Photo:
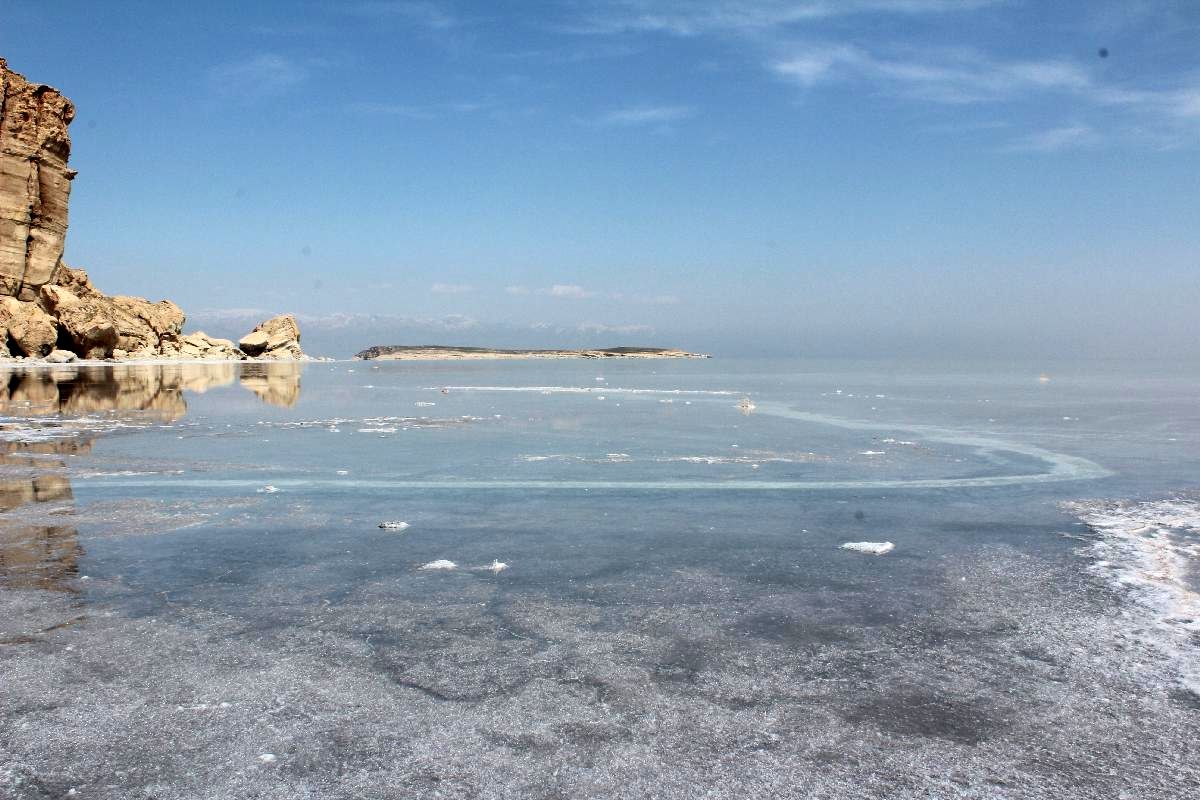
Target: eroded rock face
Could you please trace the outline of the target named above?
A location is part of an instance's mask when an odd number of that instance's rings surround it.
[[[0,59],[0,357],[44,358],[57,348],[87,359],[245,359],[247,354],[268,359],[303,359],[295,317],[279,316],[261,324],[247,338],[249,349],[244,353],[229,340],[213,338],[201,332],[183,335],[185,315],[178,305],[166,300],[154,303],[139,297],[106,295],[94,287],[85,271],[67,267],[62,261],[67,225],[67,203],[74,172],[66,167],[71,147],[67,129],[75,114],[74,106],[53,87],[28,82]]]
[[[43,357],[55,349],[58,338],[58,330],[57,321],[36,304],[28,302],[22,302],[12,297],[0,297],[0,327],[6,331],[7,346],[11,354],[37,358]]]
[[[249,356],[267,359],[294,360],[306,358],[300,347],[300,330],[294,315],[286,314],[274,317],[260,324],[239,341],[240,349]]]
[[[8,69],[6,61],[0,57],[0,294],[27,300],[35,299],[38,288],[52,280],[62,258],[67,227],[68,196],[75,173],[66,166],[71,148],[67,128],[76,113],[73,104],[52,87],[28,82],[23,76]]]
[[[212,337],[201,331],[182,336],[173,337],[164,340],[162,354],[166,357],[197,359],[237,360],[245,357],[230,340]]]

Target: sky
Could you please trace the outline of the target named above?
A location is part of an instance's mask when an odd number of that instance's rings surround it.
[[[1200,357],[1200,2],[1157,0],[630,0],[503,3],[431,0],[161,3],[4,0],[0,54],[30,79],[56,86],[75,102],[68,264],[85,268],[104,291],[173,299],[189,311],[189,326],[229,335],[272,312],[295,312],[307,339],[342,355],[370,344],[433,343],[532,346],[671,345],[734,356]]]

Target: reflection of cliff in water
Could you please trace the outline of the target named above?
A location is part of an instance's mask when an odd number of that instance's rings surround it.
[[[0,377],[0,414],[13,417],[58,415],[66,416],[103,412],[138,412],[138,416],[166,422],[178,419],[186,413],[186,403],[183,397],[183,389],[203,391],[211,386],[229,383],[235,379],[231,364],[206,365],[202,371],[169,369],[165,367],[127,367],[123,365],[26,370],[16,370],[9,374],[6,384]]]
[[[198,363],[151,365],[120,364],[77,367],[14,369],[0,372],[0,415],[15,417],[82,414],[103,411],[134,411],[164,421],[180,419],[187,411],[183,391],[200,393],[238,381],[269,404],[292,407],[300,396],[300,364],[277,362],[272,363]]]
[[[71,525],[26,523],[13,519],[13,513],[25,506],[47,504],[34,517],[61,516],[68,523],[74,510],[72,489],[68,478],[63,472],[45,471],[31,474],[30,469],[49,470],[65,468],[65,461],[46,456],[74,454],[90,450],[91,440],[66,439],[57,441],[30,443],[4,442],[0,451],[0,588],[31,588],[74,592],[73,579],[78,576],[78,562],[82,553],[76,528]]]
[[[258,395],[263,401],[276,406],[291,407],[298,401],[301,393],[300,377],[301,365],[295,362],[240,363],[240,382],[242,386]]]
[[[76,528],[69,523],[74,515],[74,502],[65,457],[90,453],[95,434],[82,435],[81,424],[72,419],[103,412],[105,420],[166,423],[178,420],[187,413],[184,391],[200,393],[237,382],[269,404],[292,407],[299,399],[301,366],[295,363],[211,363],[144,365],[122,364],[76,367],[22,368],[0,371],[0,418],[0,433],[15,432],[16,438],[0,442],[0,587],[74,592],[82,550]],[[31,427],[37,432],[52,432],[55,437],[29,441],[21,438]]]

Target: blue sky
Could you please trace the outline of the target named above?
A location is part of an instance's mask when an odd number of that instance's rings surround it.
[[[314,337],[346,325],[335,346],[344,350],[365,323],[362,346],[388,339],[530,345],[652,342],[734,354],[1056,356],[1200,353],[1200,5],[1193,2],[1036,2],[1032,0],[658,0],[499,3],[431,0],[188,4],[6,1],[0,49],[15,70],[61,89],[76,102],[69,263],[86,267],[105,290],[173,298],[211,332],[266,312],[297,311]]]

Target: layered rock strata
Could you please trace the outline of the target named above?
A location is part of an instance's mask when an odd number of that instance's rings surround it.
[[[73,104],[52,87],[30,83],[23,76],[8,69],[5,59],[0,58],[0,294],[28,301],[35,300],[38,289],[52,280],[62,257],[66,236],[68,199],[75,172],[66,166],[71,149],[67,128],[76,113]]]
[[[239,360],[251,357],[278,360],[304,359],[297,322],[291,315],[268,319],[244,338],[249,349],[240,349],[230,340],[211,337],[202,332],[183,334],[185,315],[180,307],[166,299],[155,303],[139,297],[106,295],[93,286],[86,272],[63,265],[69,191],[75,173],[67,167],[71,144],[67,130],[76,112],[73,104],[52,87],[31,83],[0,60],[0,358],[48,358],[58,363],[75,358],[94,359],[204,359]]]

